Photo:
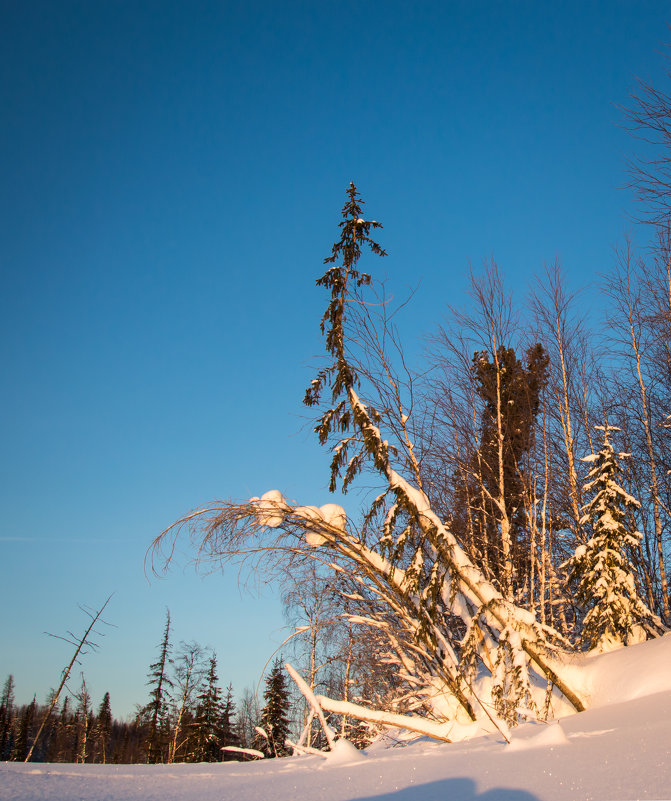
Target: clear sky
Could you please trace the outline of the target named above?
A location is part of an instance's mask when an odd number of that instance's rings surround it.
[[[325,503],[328,459],[310,435],[301,399],[322,346],[317,325],[325,300],[314,284],[335,237],[348,181],[357,183],[390,257],[373,266],[397,294],[419,287],[411,310],[402,321],[411,344],[463,295],[468,267],[494,255],[510,284],[522,292],[543,263],[561,259],[572,288],[586,286],[612,265],[612,249],[631,225],[624,161],[637,145],[621,127],[620,111],[639,76],[663,85],[669,2],[543,2],[427,1],[195,2],[3,0],[0,30],[0,272],[0,505],[0,567],[2,578],[0,681],[13,672],[19,701],[45,697],[69,658],[69,647],[42,634],[84,630],[86,621],[76,604],[98,606],[114,591],[106,619],[116,625],[82,665],[96,706],[106,690],[119,717],[147,700],[145,682],[170,607],[176,641],[195,639],[218,652],[220,678],[239,692],[257,682],[265,661],[286,634],[276,593],[268,589],[258,601],[238,591],[235,571],[199,578],[184,559],[163,581],[147,580],[142,560],[153,537],[184,512],[215,498],[245,498],[275,487],[302,503]]]

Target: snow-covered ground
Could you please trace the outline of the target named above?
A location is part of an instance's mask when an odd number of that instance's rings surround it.
[[[308,756],[264,762],[158,766],[56,765],[0,763],[0,800],[5,801],[166,801],[368,801],[573,801],[641,799],[671,799],[671,634],[661,639],[591,658],[582,669],[593,706],[589,711],[546,724],[527,724],[514,730],[510,746],[499,736],[491,735],[453,745],[422,739],[400,747],[373,746],[366,755],[335,752],[330,759]]]

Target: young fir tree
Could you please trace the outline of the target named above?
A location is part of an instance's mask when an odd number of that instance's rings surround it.
[[[38,738],[37,734],[32,743],[32,748],[31,761],[40,762],[47,762],[54,761],[53,756],[53,748],[58,732],[58,717],[53,712],[52,708],[52,703],[55,690],[52,688],[47,697],[45,706],[49,710],[43,718],[43,724],[40,724],[41,731]],[[36,713],[39,719],[44,707],[37,706]]]
[[[92,726],[91,699],[85,680],[83,673],[80,691],[75,696],[79,702],[76,711],[77,749],[76,762],[84,764],[89,756],[89,737]]]
[[[625,458],[628,454],[615,454],[609,435],[620,429],[607,425],[595,427],[603,432],[604,442],[599,453],[586,457],[582,460],[592,465],[583,491],[593,499],[583,507],[584,514],[580,525],[590,525],[592,538],[576,549],[575,553],[563,566],[568,569],[568,580],[577,582],[576,601],[585,611],[580,641],[590,650],[604,652],[645,639],[645,626],[652,626],[656,628],[661,625],[639,596],[630,555],[640,547],[641,534],[627,524],[628,513],[640,507],[639,502],[623,489],[618,482],[620,471],[618,457]]]
[[[109,692],[106,692],[100,705],[96,719],[94,729],[94,761],[106,763],[109,755],[109,747],[113,721],[112,717]]]
[[[221,720],[222,746],[240,746],[240,739],[238,735],[238,728],[236,718],[236,705],[233,696],[233,689],[231,684],[229,684],[226,693],[226,698],[224,702]],[[237,758],[229,752],[223,751],[223,760]]]
[[[167,747],[167,711],[170,694],[173,684],[168,675],[168,668],[172,661],[171,657],[170,628],[171,621],[169,609],[166,613],[166,622],[163,636],[159,649],[159,659],[151,665],[147,684],[151,687],[149,703],[142,710],[148,720],[148,733],[145,747],[148,763],[157,763],[163,761],[165,751]]]
[[[225,734],[223,730],[224,707],[221,691],[218,682],[216,654],[212,654],[209,663],[209,667],[203,692],[198,698],[198,705],[194,722],[192,728],[194,732],[194,744],[192,754],[192,760],[198,762],[218,762],[223,758],[221,749],[224,744]]]
[[[56,718],[52,732],[47,757],[47,762],[74,762],[76,755],[76,733],[74,719],[70,709],[70,696],[64,695],[60,710]]]
[[[267,758],[272,758],[285,756],[289,753],[285,743],[289,733],[289,693],[286,683],[286,679],[282,671],[281,660],[277,658],[272,669],[266,680],[266,687],[264,693],[265,706],[262,711],[260,722],[258,727],[261,731],[254,747],[263,752]]]

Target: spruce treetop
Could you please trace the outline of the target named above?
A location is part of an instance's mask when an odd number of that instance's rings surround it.
[[[348,284],[353,281],[356,287],[366,286],[371,283],[371,275],[357,270],[357,265],[362,252],[362,245],[366,245],[373,253],[381,257],[387,255],[381,246],[370,237],[370,228],[382,228],[381,222],[367,221],[362,217],[364,203],[354,185],[351,181],[347,191],[348,199],[342,209],[341,236],[333,245],[331,255],[324,259],[324,264],[331,265],[316,282],[317,286],[324,287],[331,292],[331,300],[321,319],[320,328],[326,339],[326,347],[336,363],[326,371],[321,372],[306,391],[304,403],[309,406],[317,405],[322,390],[328,378],[335,372],[335,378],[332,385],[332,402],[336,401],[342,391],[354,386],[356,378],[345,356],[344,323]]]
[[[323,390],[330,385],[332,406],[321,415],[315,427],[321,445],[325,444],[332,432],[346,433],[351,430],[354,423],[349,396],[360,382],[347,352],[345,328],[347,305],[354,289],[370,285],[372,276],[356,269],[364,247],[382,258],[387,253],[370,235],[371,229],[382,228],[381,223],[363,219],[363,202],[354,183],[350,183],[347,192],[348,198],[342,210],[342,219],[339,224],[341,236],[333,245],[331,255],[323,259],[328,268],[315,284],[330,291],[330,300],[320,322],[320,329],[326,340],[326,349],[332,358],[332,363],[321,370],[305,392],[304,404],[311,407],[319,404]],[[335,448],[331,468],[330,491],[335,491],[342,467],[348,463],[347,455],[350,438],[344,437],[339,447]],[[342,484],[344,493],[363,464],[363,453],[349,462]],[[375,409],[368,407],[371,418],[378,418]]]

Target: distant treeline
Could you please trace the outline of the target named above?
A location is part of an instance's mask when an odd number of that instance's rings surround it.
[[[5,681],[0,699],[0,761],[68,762],[73,763],[137,763],[216,762],[228,759],[250,758],[243,752],[221,750],[227,747],[256,750],[268,758],[287,754],[285,742],[289,732],[289,693],[278,661],[267,677],[263,709],[248,689],[236,705],[231,684],[223,693],[219,685],[216,654],[208,652],[196,643],[182,643],[174,656],[170,640],[170,617],[168,613],[158,659],[150,667],[148,676],[149,702],[139,706],[131,720],[116,720],[112,714],[110,694],[106,692],[98,707],[93,705],[82,673],[80,689],[60,697],[53,705],[55,690],[41,706],[35,698],[28,704],[16,706],[14,677],[10,675]]]

